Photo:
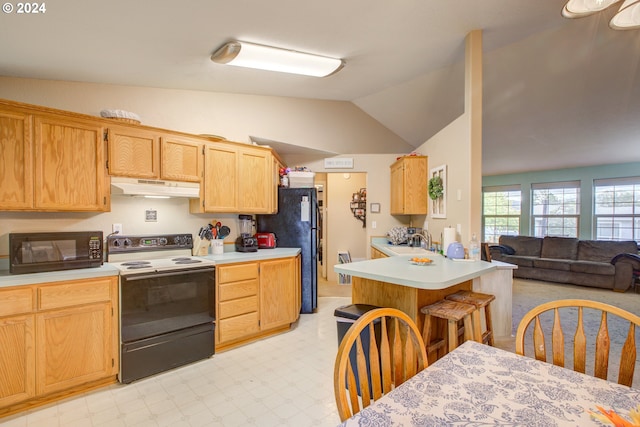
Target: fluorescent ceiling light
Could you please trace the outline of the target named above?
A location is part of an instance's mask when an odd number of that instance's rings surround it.
[[[567,18],[579,18],[591,15],[595,13],[600,12],[621,1],[622,0],[568,0],[565,5],[562,11],[562,15]],[[618,30],[622,30],[640,28],[640,0],[624,0],[618,12],[614,15],[609,24],[610,28]]]
[[[231,41],[221,47],[211,56],[211,60],[217,63],[274,71],[320,77],[325,77],[340,70],[344,65],[343,61],[339,59],[262,45],[238,41]]]

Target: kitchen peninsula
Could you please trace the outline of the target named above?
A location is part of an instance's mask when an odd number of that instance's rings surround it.
[[[372,248],[382,252],[387,257],[345,264],[334,265],[335,272],[352,276],[352,303],[397,308],[408,314],[421,330],[423,321],[419,308],[437,301],[459,290],[472,290],[496,295],[496,299],[492,304],[492,317],[495,337],[506,337],[511,335],[512,324],[512,270],[516,267],[506,263],[478,261],[456,261],[431,252],[426,255],[417,255],[433,260],[429,265],[415,265],[411,263],[411,258],[416,255],[399,255],[389,249],[386,239],[373,239]]]

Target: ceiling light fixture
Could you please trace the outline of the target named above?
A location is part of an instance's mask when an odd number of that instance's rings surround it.
[[[567,18],[579,18],[591,15],[604,10],[623,0],[568,0],[562,11],[562,15]],[[618,30],[635,29],[640,27],[640,0],[624,0],[621,7],[613,17],[609,23],[610,28]]]
[[[231,65],[274,71],[320,77],[325,77],[338,71],[345,65],[343,60],[291,50],[239,41],[231,41],[221,47],[211,56],[211,60],[217,63]]]

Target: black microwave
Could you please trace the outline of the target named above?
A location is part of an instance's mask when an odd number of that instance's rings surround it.
[[[9,233],[10,274],[16,274],[34,273],[85,268],[100,267],[103,263],[103,231],[81,231],[79,232],[50,232],[28,233]]]

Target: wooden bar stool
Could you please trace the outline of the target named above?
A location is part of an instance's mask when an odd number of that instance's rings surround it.
[[[462,320],[465,326],[464,341],[473,339],[472,332],[472,322],[471,315],[476,310],[475,306],[459,302],[451,301],[445,299],[421,308],[421,312],[425,315],[423,331],[423,338],[424,342],[427,347],[427,353],[433,350],[444,340],[446,353],[451,351],[459,345],[458,340],[458,322]],[[432,322],[432,318],[447,320],[447,330],[443,337],[437,337],[433,340],[431,336]]]
[[[494,295],[475,292],[462,290],[450,295],[446,296],[446,300],[458,302],[473,305],[476,309],[472,314],[474,333],[473,331],[474,339],[479,342],[486,343],[492,346],[494,345],[494,340],[491,313],[490,303],[496,299]],[[481,310],[484,310],[485,322],[485,332],[482,333]]]

